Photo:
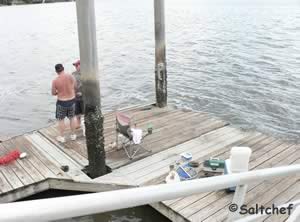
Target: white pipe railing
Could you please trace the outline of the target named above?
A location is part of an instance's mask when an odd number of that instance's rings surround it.
[[[204,192],[209,192],[227,188],[239,185],[262,181],[284,176],[293,175],[300,173],[300,164],[289,166],[259,170],[242,173],[238,173],[188,181],[171,184],[164,184],[152,186],[97,193],[46,199],[36,200],[14,203],[0,204],[0,221],[3,222],[44,221],[55,220],[99,213],[132,207],[174,199]]]

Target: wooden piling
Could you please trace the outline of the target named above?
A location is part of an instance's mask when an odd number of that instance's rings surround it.
[[[83,96],[85,107],[85,116],[86,140],[89,164],[88,171],[92,178],[100,176],[106,173],[104,142],[103,129],[103,116],[101,111],[100,90],[98,75],[99,70],[98,66],[97,45],[96,34],[95,15],[94,0],[77,0],[76,3],[77,10],[78,30],[80,51],[81,67],[81,76]]]
[[[154,5],[155,27],[155,79],[156,99],[156,103],[158,107],[165,107],[167,104],[167,79],[166,58],[166,54],[165,31],[165,27],[164,4],[164,0],[154,0]]]

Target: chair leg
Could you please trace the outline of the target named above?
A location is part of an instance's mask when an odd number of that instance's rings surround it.
[[[149,150],[144,147],[141,145],[135,145],[133,146],[138,146],[138,147],[133,153],[131,156],[131,158],[135,158],[133,157],[139,152],[137,151],[143,150],[149,153],[153,152],[151,151],[153,150]]]
[[[152,151],[147,149],[141,145],[139,144],[133,144],[133,142],[131,141],[124,141],[126,142],[122,142],[122,148],[124,149],[127,156],[131,161],[141,149],[142,150],[143,150],[149,153],[153,152]]]
[[[118,141],[119,143],[118,136],[119,138],[118,131],[116,131],[116,132],[116,149],[118,150],[119,145]]]
[[[122,146],[125,151],[125,152],[127,156],[130,160],[133,158],[131,154],[131,148],[129,143],[129,152],[126,147],[127,144],[125,143],[123,143]]]

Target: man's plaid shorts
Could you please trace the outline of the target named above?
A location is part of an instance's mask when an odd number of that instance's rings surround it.
[[[60,102],[57,102],[56,107],[56,119],[61,120],[62,120],[66,117],[68,117],[70,119],[74,117],[75,115],[75,100],[74,102],[70,104],[71,103],[66,104],[69,106],[65,106],[63,102],[62,101],[58,101]]]

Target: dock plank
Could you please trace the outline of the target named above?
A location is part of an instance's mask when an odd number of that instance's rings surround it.
[[[295,195],[299,190],[300,186],[300,182],[298,181],[294,182],[296,183],[290,184],[290,185],[286,190],[282,190],[282,192],[274,198],[269,201],[270,202],[257,200],[259,204],[263,204],[264,207],[272,207],[272,203],[273,204],[277,207],[281,205],[285,204],[291,201]],[[283,221],[287,216],[288,215],[275,214],[271,216],[269,215],[263,215],[255,221],[258,221],[256,222],[263,221],[267,221],[271,219],[273,219],[270,221]],[[286,182],[286,177],[285,180]]]
[[[205,219],[205,215],[203,213],[204,209],[206,213],[207,212],[210,212],[206,215],[212,215],[216,213],[220,213],[220,210],[224,207],[224,203],[229,204],[231,203],[232,199],[232,195],[228,195],[224,192],[223,191],[219,191],[215,193],[212,193],[208,196],[206,198],[202,199],[191,206],[188,207],[181,211],[182,214],[192,219],[199,218],[199,214],[203,220]],[[250,196],[251,194],[251,197],[255,196],[253,192],[249,193],[250,191],[256,187],[260,185],[262,186],[268,183],[255,183],[249,185],[249,189],[248,194],[246,198]],[[199,202],[203,202],[207,204],[207,206],[203,207],[199,207]],[[257,161],[256,165],[262,166],[264,165],[260,165]],[[229,212],[228,211],[225,207],[225,212]],[[291,163],[290,161],[289,164]],[[201,209],[200,211],[198,210]]]
[[[173,148],[176,148],[177,152],[178,152],[176,156],[179,158],[179,154],[185,151],[187,146],[192,146],[192,147],[203,144],[203,143],[207,143],[207,147],[211,145],[215,144],[214,138],[218,138],[219,139],[232,133],[235,129],[231,127],[226,126],[226,127],[221,128],[203,135],[199,137],[177,145],[168,149],[164,150],[164,151],[147,158],[147,161],[141,161],[133,163],[127,166],[122,167],[122,170],[127,172],[127,174],[130,174],[149,166],[150,164],[154,165],[160,162],[173,156],[174,154]]]
[[[58,134],[57,130],[52,127],[47,130],[52,133],[50,134],[55,134],[56,132],[56,136],[53,138],[50,136],[46,134],[39,132],[39,134],[46,138],[53,144],[63,152],[65,153],[80,165],[81,165],[82,168],[87,165],[88,165],[87,156],[86,146],[85,143],[81,143],[82,139],[77,140],[76,143],[72,141],[67,141],[66,143],[62,144],[60,143],[55,139]]]
[[[34,165],[30,160],[34,154],[25,148],[24,148],[22,143],[20,143],[20,141],[16,139],[13,140],[15,146],[21,151],[19,152],[24,152],[27,154],[26,158],[22,159],[23,160],[18,160],[19,164],[22,166],[35,182],[37,182],[41,181],[45,179],[45,177],[43,174],[42,175],[38,169],[41,166],[37,165]]]
[[[32,142],[36,147],[40,151],[45,155],[47,154],[49,159],[58,167],[65,166],[69,166],[69,170],[66,174],[70,176],[75,180],[89,180],[90,178],[81,171],[81,165],[80,165],[71,158],[68,156],[45,138],[44,138],[38,133],[32,133],[34,134],[28,135],[25,137]]]
[[[135,175],[139,184],[143,184],[146,183],[154,178],[160,178],[164,176],[166,176],[169,171],[169,167],[168,166],[175,163],[175,161],[179,159],[179,154],[180,154],[175,148],[173,158],[169,158],[150,168],[149,166],[148,170],[139,171],[141,172],[139,174],[135,173]],[[187,149],[182,152],[188,152],[192,153],[193,157],[193,159],[198,162],[201,160],[198,158],[202,158],[208,155],[212,151],[206,147],[205,146],[206,144],[202,145],[202,146],[196,143],[195,146],[190,147],[188,146],[185,148]],[[223,145],[224,146],[228,145],[237,141],[242,138],[243,138],[243,134],[239,136],[235,136],[232,140],[227,139],[229,140],[224,141],[216,140],[214,145],[214,149],[221,149]],[[162,181],[158,181],[156,182],[160,182]]]
[[[0,170],[0,196],[1,194],[1,193],[5,193],[13,189],[13,188],[9,182],[6,178],[2,173]]]
[[[18,140],[21,145],[22,143],[22,147],[26,148],[28,155],[27,159],[31,162],[31,163],[40,173],[43,177],[48,178],[65,177],[63,176],[63,172],[59,169],[45,156],[28,140],[27,140],[25,136],[23,137],[17,137],[16,140]]]
[[[172,207],[173,210],[179,211],[185,208],[194,203],[205,196],[209,194],[209,192],[207,193],[203,193],[196,195],[194,195],[187,197],[182,198],[175,200],[163,202],[165,204]],[[254,134],[241,140],[238,143],[234,144],[232,145],[234,146],[246,146],[251,147],[258,143],[267,138],[265,135],[258,134]],[[224,159],[228,157],[229,156],[229,152],[226,156],[225,153],[229,151],[228,150],[227,148],[226,151],[221,153],[219,151],[219,153],[215,155],[213,155],[219,158]]]
[[[80,129],[76,130],[78,137],[76,141],[68,141],[64,144],[58,143],[55,138],[58,134],[57,123],[20,137],[13,138],[0,149],[0,156],[14,147],[29,154],[25,159],[15,161],[13,165],[0,166],[0,201],[13,201],[25,196],[51,188],[65,189],[72,190],[72,186],[77,190],[85,190],[98,191],[150,185],[163,183],[169,169],[169,165],[179,160],[181,152],[191,152],[195,161],[199,162],[199,176],[203,176],[201,172],[204,160],[214,156],[223,159],[229,158],[231,146],[249,146],[252,150],[252,155],[250,161],[250,170],[266,168],[298,163],[300,158],[300,145],[283,141],[268,135],[253,131],[246,131],[233,127],[223,120],[215,118],[208,113],[182,110],[169,107],[161,109],[151,105],[143,106],[138,105],[133,107],[128,107],[122,111],[131,117],[138,127],[146,130],[150,123],[153,127],[153,134],[145,139],[146,148],[152,150],[152,154],[141,152],[132,161],[128,159],[123,150],[117,150],[110,145],[115,141],[115,117],[116,111],[109,112],[104,114],[104,125],[105,147],[107,158],[107,165],[113,169],[112,173],[92,180],[82,173],[81,169],[88,164],[85,140]],[[153,207],[173,221],[225,221],[228,214],[228,206],[231,202],[233,195],[222,191],[208,192],[153,204]],[[258,182],[249,184],[245,201],[250,206],[257,202],[268,205],[273,203],[281,204],[299,197],[300,187],[299,177],[288,177],[283,180],[279,178],[266,182]],[[272,217],[262,218],[258,221],[284,221],[286,217],[282,216],[277,218]],[[63,165],[70,165],[70,171],[66,173],[59,168]],[[66,135],[70,135],[70,129],[66,129]],[[31,186],[32,182],[36,186]]]
[[[33,183],[34,181],[24,168],[21,166],[23,165],[19,163],[23,161],[19,159],[17,159],[10,164],[11,168],[15,173],[19,179],[24,185],[28,185]],[[1,143],[0,147],[1,147],[0,149],[2,149],[7,153],[15,149],[16,149],[14,144],[12,144],[11,140],[9,140],[4,143]]]
[[[264,162],[263,165],[259,166],[262,168],[273,167],[292,164],[298,158],[299,154],[296,149],[295,146],[291,146],[293,147],[288,148],[285,152],[280,155],[276,156],[268,161],[269,162]],[[225,218],[228,212],[228,211],[226,206],[225,208],[217,213],[213,218]],[[260,186],[265,185],[265,186],[273,182],[271,181],[267,182],[253,184],[248,188],[248,192],[250,192],[251,189],[256,187],[260,185]],[[252,195],[247,196],[249,195],[246,196],[247,198],[252,197],[253,199],[254,195],[253,196],[252,193],[248,193]],[[268,190],[268,188],[264,189],[267,190]]]
[[[289,202],[298,201],[300,200],[300,192],[299,194],[300,186],[300,181],[297,181],[296,183],[292,185],[289,189],[283,192],[275,199],[271,202],[268,203],[267,206],[272,204],[273,201],[274,201],[275,205],[278,206],[285,204]],[[275,222],[279,222],[286,221],[289,215],[285,214],[280,214],[278,215],[271,215],[266,218],[267,217],[261,217],[263,218],[256,221]],[[295,208],[296,209],[299,205],[294,205],[293,207],[292,214]],[[287,200],[288,198],[288,202]]]
[[[10,163],[5,165],[0,165],[0,171],[2,172],[6,179],[11,185],[14,189],[24,186],[22,182],[14,171],[12,166],[14,163],[14,161]],[[1,143],[0,146],[0,156],[3,156],[7,154],[3,147],[3,143]]]
[[[224,220],[226,217],[228,213],[228,205],[231,203],[233,195],[225,195],[218,201],[218,205],[211,206],[204,208],[203,208],[195,214],[189,218],[193,219],[200,216],[198,215],[202,215],[203,218],[204,216],[205,215],[201,211],[205,210],[207,213],[207,210],[211,210],[208,215],[211,215],[205,219],[208,221],[212,221],[216,219],[220,220]],[[245,200],[245,204],[256,199],[260,197],[260,196],[278,183],[282,181],[282,178],[276,178],[272,180],[265,182],[256,182],[249,185]],[[285,158],[280,156],[275,156],[273,160],[268,160],[274,162],[275,166],[280,166],[292,164],[297,160],[299,159],[300,153],[296,153],[292,152],[289,156]],[[265,162],[261,165],[258,165],[262,168],[266,168],[264,167],[267,166],[267,162]],[[276,160],[278,161],[273,161]]]

